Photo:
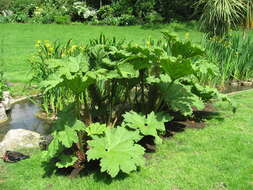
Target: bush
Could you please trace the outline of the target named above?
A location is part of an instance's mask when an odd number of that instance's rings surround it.
[[[106,25],[113,25],[117,26],[120,25],[120,18],[118,17],[108,17],[103,20],[99,21],[99,24]]]
[[[89,20],[93,18],[95,15],[96,17],[96,11],[93,9],[87,6],[85,2],[80,2],[78,1],[73,4],[72,10],[72,14],[75,15],[79,16],[79,20]]]
[[[91,24],[100,25],[112,25],[119,26],[134,25],[138,23],[138,21],[134,16],[130,15],[123,15],[119,17],[115,17],[109,16],[111,17],[106,17],[105,19],[101,20],[99,20],[95,18],[90,22]]]
[[[10,9],[11,1],[12,0],[0,0],[0,11],[5,10],[6,10]]]
[[[97,12],[97,18],[100,20],[102,20],[108,17],[112,17],[113,15],[114,10],[113,10],[112,6],[106,5],[107,6],[102,6]]]
[[[117,24],[123,26],[128,25],[133,25],[138,23],[137,19],[134,17],[136,16],[130,15],[125,14],[120,17],[119,18],[119,24]]]
[[[11,21],[11,20],[10,16],[1,16],[0,14],[0,23],[10,23]]]
[[[149,13],[145,19],[146,22],[150,24],[162,23],[164,19],[158,12],[154,11],[153,11]]]
[[[29,19],[28,15],[26,13],[22,12],[17,12],[13,14],[10,16],[11,23],[12,22],[27,23]]]
[[[60,24],[70,24],[71,22],[71,17],[68,15],[63,15],[65,16],[59,15],[61,16],[55,16],[54,19],[55,23]]]

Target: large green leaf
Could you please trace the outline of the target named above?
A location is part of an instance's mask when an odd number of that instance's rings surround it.
[[[171,84],[162,84],[161,83],[160,88],[163,94],[163,97],[169,108],[170,108],[174,111],[180,112],[182,114],[186,116],[192,114],[193,110],[192,108],[195,107],[198,109],[202,109],[204,108],[204,104],[202,100],[199,97],[192,93],[190,88],[179,83],[173,83]]]
[[[67,168],[74,165],[75,163],[78,159],[76,156],[63,154],[59,156],[59,160],[61,160],[56,163],[57,168]]]
[[[168,121],[172,120],[172,117],[168,115],[160,114],[162,113],[156,114],[153,112],[152,112],[146,116],[148,117],[146,117],[137,113],[133,111],[129,111],[131,112],[128,112],[123,115],[124,119],[124,124],[128,127],[132,129],[139,130],[139,131],[142,135],[147,136],[149,135],[155,137],[155,141],[157,144],[161,144],[162,143],[162,139],[158,136],[158,131],[164,132],[165,130],[165,128],[164,123]]]
[[[172,45],[171,49],[173,56],[177,57],[178,56],[183,56],[183,58],[191,58],[196,56],[200,56],[204,54],[204,49],[202,48],[198,45],[193,44],[189,41],[185,42],[177,41]]]
[[[63,146],[61,144],[58,140],[57,138],[54,138],[50,144],[49,143],[48,149],[47,151],[43,151],[42,158],[44,161],[48,161],[58,155],[58,153],[59,153],[63,150]]]
[[[125,78],[129,78],[138,77],[138,71],[136,70],[135,69],[133,65],[129,63],[121,62],[123,63],[118,64],[118,67],[117,65],[120,75],[121,73],[121,76]]]
[[[161,59],[161,66],[165,73],[166,73],[174,80],[176,80],[180,78],[185,77],[193,73],[192,63],[190,59],[183,59],[181,56],[177,57],[167,56],[162,58]]]
[[[92,123],[92,124],[88,126],[85,130],[87,132],[88,136],[101,135],[105,133],[106,129],[107,129],[106,124],[94,123]]]
[[[105,133],[105,137],[94,137],[94,139],[87,142],[90,148],[87,152],[88,160],[102,159],[100,161],[101,171],[106,172],[113,177],[114,177],[121,171],[128,174],[133,171],[137,169],[138,166],[142,166],[144,163],[144,148],[134,142],[140,139],[138,132],[128,131],[127,129],[120,127],[122,128],[108,128]]]
[[[57,131],[57,136],[58,140],[66,147],[69,148],[74,144],[72,143],[76,143],[78,142],[78,138],[77,134],[75,130],[71,129],[71,127],[70,127],[66,125],[65,127],[64,125],[64,130],[62,130],[58,132]]]
[[[85,126],[83,122],[76,119],[72,110],[72,106],[70,106],[66,108],[59,114],[59,116],[58,120],[54,123],[53,128],[54,130],[52,134],[53,138],[53,140],[49,145],[48,149],[44,154],[44,159],[48,160],[58,155],[58,154],[62,152],[64,147],[68,148],[72,147],[73,143],[77,143],[79,139],[78,138],[77,132],[79,131],[83,131],[85,130]]]

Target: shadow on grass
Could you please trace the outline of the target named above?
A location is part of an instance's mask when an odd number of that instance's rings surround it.
[[[109,185],[110,184],[114,181],[120,181],[125,179],[128,175],[121,172],[114,178],[112,178],[105,172],[101,173],[100,170],[99,161],[95,160],[97,161],[91,161],[88,163],[86,163],[85,167],[76,177],[83,177],[92,176],[95,182],[101,182]],[[51,164],[47,163],[43,164],[42,162],[42,166],[44,169],[45,174],[44,172],[43,178],[49,178],[53,176],[54,175],[56,176],[60,176],[69,177],[69,179],[71,179],[70,175],[73,169],[74,168],[58,169],[55,173],[55,168],[54,163],[51,162]],[[74,180],[75,178],[75,177],[73,178]]]
[[[186,128],[198,129],[202,129],[205,128],[207,119],[208,120],[216,120],[220,122],[224,121],[224,118],[220,113],[213,110],[213,107],[207,106],[204,110],[200,111],[194,111],[193,113],[193,117],[188,118],[186,117],[181,117],[176,114],[175,115],[175,119],[172,121],[165,124],[166,128],[166,132],[164,136],[166,139],[166,137],[170,137],[174,135],[179,132],[184,132]]]
[[[102,182],[108,185],[109,185],[114,181],[121,181],[128,177],[128,175],[123,173],[122,172],[118,174],[115,178],[111,178],[108,174],[105,173],[95,172],[93,176],[94,180],[94,181],[98,182]]]
[[[224,119],[220,113],[215,111],[211,105],[207,105],[205,109],[200,111],[195,110],[192,117],[183,117],[178,114],[174,113],[174,120],[170,122],[166,123],[166,133],[161,137],[165,138],[170,137],[179,132],[184,132],[186,128],[203,129],[206,125],[205,121],[213,119],[222,122]],[[85,164],[85,168],[79,173],[78,177],[85,177],[89,176],[93,177],[94,181],[99,182],[110,185],[114,181],[120,181],[125,179],[128,175],[123,173],[119,173],[115,178],[111,178],[106,172],[101,173],[100,170],[100,164],[99,166],[100,161],[96,160],[97,161],[91,161]],[[51,177],[52,175],[61,176],[70,176],[71,172],[72,172],[73,168],[63,169],[58,170],[55,173],[55,163],[57,160],[52,161],[54,162],[46,163],[42,164],[42,168],[43,166],[45,172],[43,177]],[[143,146],[146,150],[146,154],[144,155],[146,159],[152,159],[152,153],[156,152],[156,147],[154,141],[154,136],[146,136],[137,143]]]

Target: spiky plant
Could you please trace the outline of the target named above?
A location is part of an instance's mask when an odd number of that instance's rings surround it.
[[[245,5],[245,0],[199,0],[196,4],[198,8],[203,7],[203,11],[200,19],[201,27],[202,30],[212,36],[219,35],[221,36],[227,33],[232,27],[236,27],[239,23],[243,23],[247,10],[246,3]]]

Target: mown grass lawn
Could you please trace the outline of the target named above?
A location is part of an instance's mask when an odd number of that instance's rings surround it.
[[[189,26],[186,24],[180,24],[176,27],[172,27],[171,25],[139,26],[129,26],[125,27],[109,26],[93,26],[81,24],[75,25],[38,24],[0,24],[0,65],[6,73],[5,75],[9,82],[26,83],[29,79],[28,75],[29,73],[29,66],[26,61],[35,50],[35,44],[37,40],[48,40],[53,41],[58,40],[62,42],[65,42],[72,39],[75,44],[87,43],[90,39],[97,38],[102,33],[110,38],[115,37],[138,43],[142,43],[150,37],[154,39],[159,39],[162,37],[161,32],[163,30],[173,29],[183,36],[186,32],[190,32],[190,38],[195,41],[201,41],[201,34],[195,30],[193,26]]]
[[[42,190],[46,189],[59,190],[128,190],[132,189],[141,190],[248,190],[253,189],[253,147],[253,90],[236,94],[231,98],[237,102],[238,110],[234,115],[229,106],[225,103],[218,102],[215,105],[219,114],[207,122],[207,126],[203,129],[186,129],[184,132],[178,133],[172,138],[166,139],[163,144],[157,147],[157,152],[151,154],[151,158],[146,161],[146,165],[138,172],[133,173],[127,177],[120,176],[112,181],[106,174],[99,174],[99,172],[90,172],[79,178],[71,179],[67,177],[54,175],[49,178],[42,178],[44,172],[41,166],[40,155],[39,151],[33,152],[31,159],[25,160],[15,164],[6,164],[0,161],[0,189],[7,190]]]

